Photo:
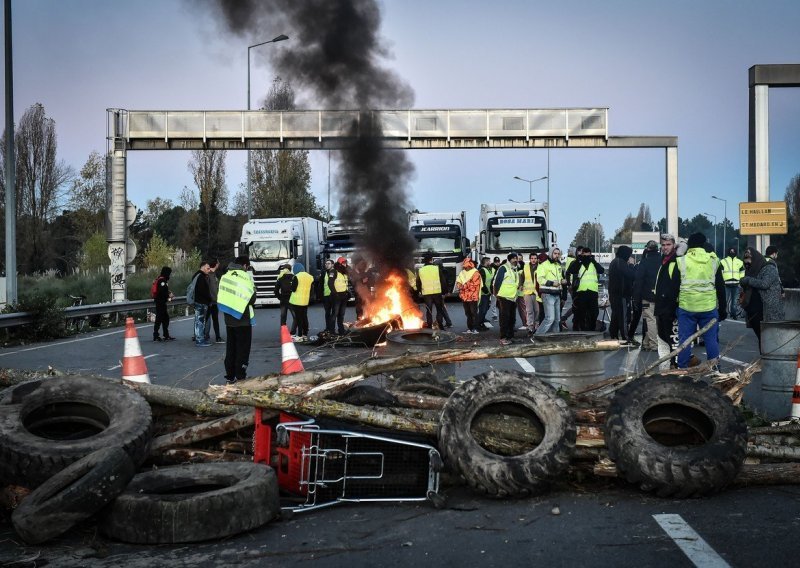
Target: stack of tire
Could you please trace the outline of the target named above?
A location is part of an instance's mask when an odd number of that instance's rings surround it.
[[[24,383],[0,392],[0,485],[19,485],[33,490],[13,512],[12,521],[15,529],[26,542],[33,544],[44,542],[62,534],[80,522],[97,515],[101,520],[100,528],[107,536],[131,543],[167,543],[194,542],[227,536],[256,528],[276,517],[279,511],[278,490],[274,470],[260,464],[240,463],[201,464],[167,467],[136,474],[147,457],[153,426],[150,406],[138,393],[116,382],[84,377],[61,377]]]

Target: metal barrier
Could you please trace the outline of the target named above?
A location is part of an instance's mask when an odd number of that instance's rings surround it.
[[[93,305],[73,306],[64,308],[64,315],[66,319],[76,318],[107,314],[137,311],[155,308],[155,302],[152,298],[147,300],[140,300],[123,302],[94,304]],[[33,322],[33,314],[30,312],[15,312],[17,313],[0,314],[0,328],[7,328],[20,326],[29,324]],[[173,298],[169,305],[178,306],[186,304],[186,297],[182,296]]]

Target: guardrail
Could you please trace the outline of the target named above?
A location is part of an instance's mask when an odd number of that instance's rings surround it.
[[[68,307],[64,309],[65,319],[69,319],[108,314],[116,314],[126,312],[138,311],[155,308],[155,303],[153,299],[111,303],[106,303]],[[25,325],[33,322],[33,314],[29,312],[15,312],[17,313],[0,314],[0,328],[7,328]],[[186,296],[174,297],[169,304],[173,306],[186,305]]]

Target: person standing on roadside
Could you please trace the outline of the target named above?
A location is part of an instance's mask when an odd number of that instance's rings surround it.
[[[635,276],[635,269],[633,265],[633,248],[621,244],[617,249],[614,259],[611,263],[609,268],[608,285],[609,301],[612,311],[609,332],[611,339],[621,340],[624,344],[635,343],[635,340],[628,336],[630,319],[629,314],[630,304]]]
[[[209,288],[211,299],[206,316],[204,326],[204,341],[210,342],[210,334],[212,323],[215,335],[215,343],[225,343],[221,335],[218,315],[219,311],[217,302],[218,292],[218,280],[216,274],[219,264],[218,260],[215,258],[209,261],[209,265],[210,269],[207,275]]]
[[[439,266],[433,262],[433,256],[429,253],[424,253],[423,258],[424,265],[417,270],[417,286],[426,308],[426,327],[431,328],[433,320],[433,307],[436,306],[436,319],[439,329],[444,329],[444,309],[442,292],[445,288],[444,274]]]
[[[735,321],[741,315],[741,310],[738,304],[740,279],[745,275],[744,262],[737,257],[737,253],[735,247],[730,247],[726,255],[721,261],[721,263],[726,290],[726,304],[729,316]]]
[[[198,271],[192,277],[194,284],[194,308],[195,312],[194,325],[194,333],[195,345],[199,347],[206,347],[213,344],[205,339],[206,316],[212,300],[208,280],[208,276],[210,272],[210,264],[208,260],[203,260]]]
[[[474,334],[478,334],[477,324],[478,310],[478,306],[481,296],[482,279],[480,273],[475,268],[473,261],[469,258],[465,258],[462,265],[463,269],[458,275],[456,282],[456,287],[462,300],[467,322],[467,329],[465,333]]]
[[[561,295],[562,286],[566,284],[560,259],[561,253],[560,249],[554,248],[550,258],[544,262],[540,262],[537,274],[540,295],[542,299],[542,305],[544,312],[544,319],[536,331],[536,336],[551,332],[560,332]]]
[[[675,237],[670,234],[663,234],[660,239],[661,249],[660,265],[656,277],[654,289],[655,302],[654,313],[656,320],[658,340],[658,357],[662,358],[670,353],[676,344],[675,321],[677,309],[681,275],[676,263],[676,244]],[[664,361],[660,366],[660,370],[667,370],[671,367],[678,367],[673,357],[673,361]]]
[[[481,260],[481,266],[479,270],[482,282],[481,293],[481,297],[479,302],[478,315],[476,327],[479,331],[486,329],[486,315],[490,307],[491,293],[491,285],[493,274],[489,257],[483,257]]]
[[[304,342],[308,340],[309,326],[307,310],[310,300],[311,289],[313,284],[313,277],[305,271],[304,265],[296,261],[292,268],[294,277],[292,280],[292,293],[289,299],[289,304],[293,314],[294,319],[297,323],[297,332],[296,341]]]
[[[335,334],[335,314],[334,310],[335,300],[335,293],[330,286],[330,280],[335,279],[336,275],[334,268],[334,262],[330,259],[326,259],[324,263],[324,268],[317,280],[316,285],[316,293],[318,298],[322,298],[325,320],[325,331],[330,334]]]
[[[599,276],[605,272],[604,268],[596,261],[589,247],[584,247],[578,260],[570,266],[573,277],[572,281],[575,288],[573,299],[574,312],[573,319],[574,330],[589,331],[595,331],[597,326],[597,320],[599,313],[598,299],[599,287]]]
[[[774,261],[770,261],[769,257],[765,258],[753,247],[748,247],[745,251],[744,263],[747,268],[745,276],[741,278],[740,283],[744,292],[742,300],[742,304],[746,314],[746,325],[753,330],[759,341],[760,350],[761,325],[762,321],[776,321],[783,320],[785,316],[784,308],[781,298],[782,290],[777,267]]]
[[[520,275],[520,285],[522,292],[522,298],[525,309],[525,316],[524,320],[529,336],[535,332],[538,323],[539,307],[536,277],[540,264],[537,253],[531,253],[529,256],[529,262],[524,265]]]
[[[249,362],[252,338],[252,326],[254,322],[254,306],[256,299],[256,289],[251,275],[248,271],[249,267],[249,257],[241,256],[229,264],[227,270],[220,280],[217,301],[219,308],[223,313],[226,327],[226,351],[224,363],[226,384],[233,384],[246,378],[246,373]]]
[[[491,302],[490,300],[492,315],[491,320],[498,320],[499,301],[497,297],[492,293]],[[494,257],[491,265],[492,273],[492,284],[490,287],[493,291],[493,283],[494,277],[498,270],[501,265],[500,258],[496,256]]]
[[[514,251],[507,255],[507,261],[500,266],[494,278],[493,291],[498,300],[500,308],[500,345],[510,345],[514,339],[515,325],[516,299],[519,286],[519,278],[517,270],[518,256]]]
[[[279,300],[280,316],[280,326],[287,325],[287,315],[290,311],[289,300],[291,296],[293,275],[289,264],[284,264],[279,267],[279,272],[274,291],[275,297]],[[292,329],[296,332],[296,321],[293,315]]]
[[[643,332],[641,346],[643,351],[656,351],[658,347],[658,341],[657,326],[655,316],[655,299],[654,288],[661,262],[661,258],[658,249],[658,244],[651,240],[647,244],[643,252],[643,256],[636,269],[633,292],[633,303],[636,311],[640,312],[646,328]],[[629,337],[634,338],[638,322],[632,322],[629,332]]]
[[[163,341],[159,335],[159,326],[163,328],[163,340],[167,341],[176,339],[169,334],[168,330],[170,321],[167,305],[174,297],[173,293],[170,291],[168,283],[172,271],[171,267],[163,266],[160,273],[155,282],[156,291],[154,299],[155,301],[155,321],[153,335],[153,341],[159,342]]]
[[[347,261],[344,257],[339,257],[334,265],[335,275],[332,283],[329,278],[329,288],[331,285],[335,295],[334,304],[334,311],[337,329],[339,335],[345,335],[344,320],[348,301],[350,296],[349,289],[349,281]]]

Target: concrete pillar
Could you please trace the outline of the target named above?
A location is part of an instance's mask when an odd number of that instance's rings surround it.
[[[677,239],[678,233],[678,147],[666,147],[666,214],[667,232],[673,234]]]
[[[769,84],[758,84],[750,86],[749,93],[749,168],[748,202],[765,202],[770,200],[769,159],[769,112],[768,108],[769,96]],[[769,235],[748,236],[748,245],[756,247],[762,253],[770,243]]]

